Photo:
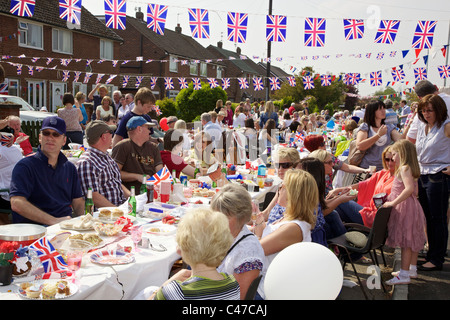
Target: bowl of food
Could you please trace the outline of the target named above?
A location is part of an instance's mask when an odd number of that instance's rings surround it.
[[[107,236],[114,236],[121,232],[125,225],[126,224],[114,224],[97,222],[95,223],[94,224],[94,228],[96,232],[100,235]]]

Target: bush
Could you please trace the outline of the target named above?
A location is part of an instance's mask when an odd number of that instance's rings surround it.
[[[162,113],[158,118],[173,116],[177,116],[178,118],[177,110],[177,106],[176,102],[172,99],[166,97],[162,100],[157,100],[155,105],[159,106]]]

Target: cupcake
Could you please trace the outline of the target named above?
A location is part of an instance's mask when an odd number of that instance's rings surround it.
[[[66,296],[70,295],[70,288],[68,282],[64,280],[61,280],[57,282],[57,290],[58,294],[65,294]]]
[[[41,286],[37,285],[31,285],[25,289],[26,295],[28,298],[32,298],[34,299],[39,298],[42,289]]]
[[[43,286],[42,293],[42,298],[45,299],[54,299],[56,295],[57,291],[57,287],[56,283],[47,283]]]

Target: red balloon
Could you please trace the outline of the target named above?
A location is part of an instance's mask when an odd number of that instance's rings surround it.
[[[170,128],[169,127],[167,123],[167,118],[165,117],[163,117],[160,121],[159,123],[162,130],[166,131]]]

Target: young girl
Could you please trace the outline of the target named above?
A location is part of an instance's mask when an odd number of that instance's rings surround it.
[[[407,140],[399,140],[392,146],[391,150],[396,167],[395,177],[393,183],[391,193],[388,197],[388,201],[382,206],[387,207],[393,207],[388,224],[388,237],[385,245],[395,248],[395,247],[401,247],[401,268],[399,272],[392,273],[395,277],[385,283],[389,285],[404,284],[410,283],[410,278],[417,278],[417,260],[419,251],[422,249],[426,240],[425,235],[425,217],[421,206],[417,198],[418,190],[418,185],[417,181],[420,176],[420,170],[415,146]]]

